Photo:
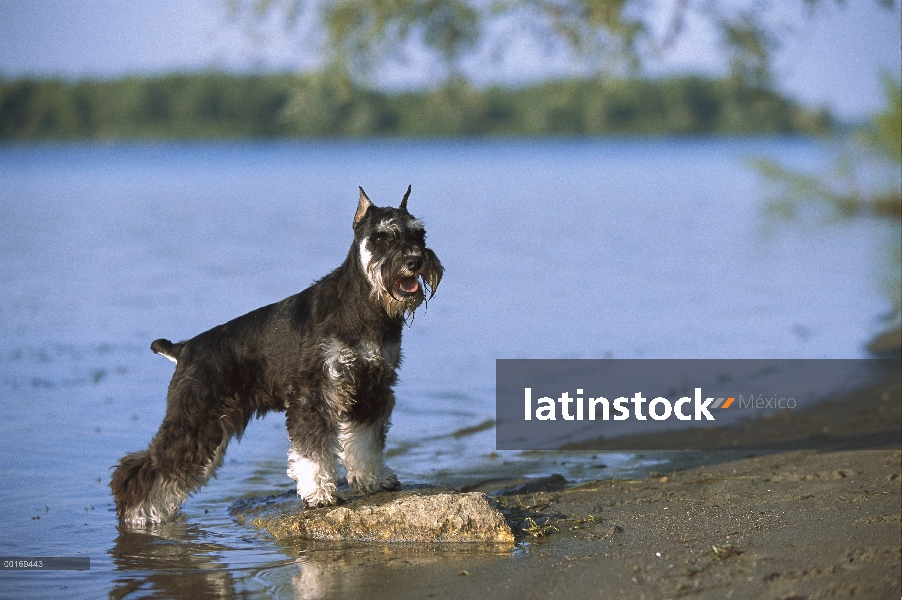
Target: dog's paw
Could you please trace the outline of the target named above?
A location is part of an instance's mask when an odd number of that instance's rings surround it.
[[[299,489],[298,494],[302,499],[306,507],[312,508],[316,508],[335,505],[338,501],[336,485],[330,481],[324,483],[315,489],[306,493]]]
[[[348,478],[348,483],[360,492],[370,494],[385,490],[394,490],[400,487],[400,483],[396,475],[390,469],[384,468],[378,476],[373,475],[363,476],[358,473],[349,473]]]
[[[381,489],[389,491],[398,489],[401,485],[396,475],[389,470],[379,483]]]
[[[337,505],[342,503],[339,498],[335,497],[326,499],[325,498],[313,499],[304,499],[304,504],[305,508],[320,508]]]

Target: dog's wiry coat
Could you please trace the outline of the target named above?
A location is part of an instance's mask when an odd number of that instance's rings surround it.
[[[375,207],[362,189],[353,223],[354,239],[344,264],[299,294],[258,309],[180,343],[156,339],[150,349],[177,363],[169,388],[165,418],[148,449],[126,455],[117,466],[110,482],[120,520],[134,527],[163,522],[177,511],[188,495],[208,481],[222,461],[227,444],[233,436],[240,437],[251,418],[272,411],[285,411],[290,444],[288,475],[297,481],[297,492],[309,506],[329,505],[335,501],[337,460],[346,467],[348,483],[365,492],[397,488],[398,480],[383,462],[383,450],[395,400],[392,389],[401,360],[401,325],[439,284],[444,270],[434,253],[426,247],[424,226],[407,211],[408,189],[398,209]]]

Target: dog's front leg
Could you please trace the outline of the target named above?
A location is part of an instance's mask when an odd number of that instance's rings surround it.
[[[297,482],[297,494],[309,507],[327,506],[335,503],[336,454],[338,446],[335,434],[329,427],[325,419],[315,411],[305,410],[298,406],[288,405],[286,419],[289,438],[292,444],[288,454],[288,476]]]
[[[398,488],[400,484],[396,476],[384,463],[383,458],[386,434],[389,426],[387,415],[370,423],[362,423],[344,420],[339,427],[338,441],[340,445],[339,458],[347,469],[347,482],[361,492],[372,493],[383,489],[390,490]]]

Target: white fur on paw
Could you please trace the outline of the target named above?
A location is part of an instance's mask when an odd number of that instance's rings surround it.
[[[334,460],[331,464],[327,461],[320,463],[305,457],[293,449],[290,449],[288,456],[289,467],[287,472],[289,476],[297,482],[297,493],[308,507],[327,506],[335,503],[336,486],[334,482],[335,474]]]
[[[303,498],[305,506],[309,508],[316,508],[330,506],[336,503],[335,497],[329,494],[317,494],[312,496]]]

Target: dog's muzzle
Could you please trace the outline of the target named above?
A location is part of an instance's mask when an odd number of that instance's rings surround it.
[[[419,279],[419,274],[425,263],[424,258],[420,255],[412,255],[406,257],[404,263],[404,270],[411,275],[405,274],[394,278],[393,283],[396,291],[402,295],[414,295],[420,290],[421,286]]]
[[[382,261],[376,272],[374,291],[376,296],[382,303],[387,313],[401,319],[412,315],[416,308],[433,296],[442,276],[443,268],[434,253],[429,248],[416,248],[400,252],[390,259]]]

